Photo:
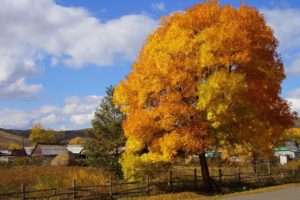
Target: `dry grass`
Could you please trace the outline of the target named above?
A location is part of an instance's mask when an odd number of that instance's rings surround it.
[[[142,197],[134,198],[134,200],[188,200],[192,199],[203,200],[212,200],[217,198],[213,197],[212,197],[199,194],[190,192],[181,192],[183,193],[168,194],[164,194],[147,197]]]
[[[71,187],[72,180],[77,180],[78,185],[93,185],[106,184],[108,180],[108,173],[106,173],[100,169],[87,168],[73,167],[39,167],[26,167],[28,168],[21,167],[17,167],[4,169],[0,169],[0,192],[2,193],[12,191],[19,190],[22,183],[25,183],[27,189],[34,190],[50,188],[57,188],[60,190],[64,190]]]

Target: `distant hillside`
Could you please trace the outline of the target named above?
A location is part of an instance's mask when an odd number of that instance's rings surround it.
[[[21,131],[22,132],[11,132],[4,129],[0,129],[0,143],[1,145],[5,145],[14,143],[17,144],[22,145],[24,141],[25,146],[26,145],[29,145],[30,143],[27,138],[28,138],[26,133]]]
[[[21,145],[23,144],[23,140],[25,145],[30,145],[30,143],[28,140],[30,132],[30,130],[18,130],[4,129],[0,128],[0,146],[7,145],[13,143]],[[65,131],[64,137],[62,138],[62,142],[67,142],[71,139],[77,137],[87,138],[86,131],[86,129],[81,129],[83,130],[71,130]]]
[[[65,135],[63,139],[63,140],[68,141],[73,138],[78,137],[86,138],[88,137],[86,133],[87,129],[83,129],[81,130],[71,130],[65,131]]]

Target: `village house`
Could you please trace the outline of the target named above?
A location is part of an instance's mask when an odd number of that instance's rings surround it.
[[[83,145],[77,144],[68,144],[67,146],[67,150],[73,154],[74,156],[78,158],[79,157],[84,157],[84,150]]]
[[[0,162],[3,162],[8,163],[11,158],[11,151],[7,148],[4,148],[0,149]]]
[[[67,146],[58,144],[51,144],[41,143],[37,143],[33,150],[32,151],[31,156],[34,157],[38,156],[51,157],[57,156],[60,152],[65,151],[67,151]]]
[[[296,160],[300,158],[300,151],[298,146],[296,142],[291,141],[287,141],[285,145],[286,146],[283,146],[275,148],[275,156],[279,157],[280,161],[280,162],[282,165],[287,163],[290,160]]]
[[[15,158],[16,157],[24,157],[28,156],[24,148],[20,148],[22,149],[13,149],[11,153],[11,156]]]

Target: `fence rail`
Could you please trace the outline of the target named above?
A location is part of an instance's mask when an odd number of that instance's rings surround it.
[[[109,178],[109,183],[104,185],[78,185],[75,179],[70,185],[70,188],[62,192],[58,192],[57,188],[51,188],[39,190],[27,190],[27,184],[22,184],[19,191],[7,193],[0,193],[0,199],[12,199],[31,200],[35,199],[64,200],[70,199],[74,200],[105,199],[114,199],[127,196],[147,195],[172,192],[177,191],[183,191],[187,190],[198,191],[203,187],[203,182],[202,177],[196,168],[187,174],[182,172],[178,172],[175,170],[167,172],[162,180],[162,176],[150,178],[148,174],[144,180],[145,181],[141,181],[118,183],[114,183],[111,175]],[[233,183],[241,183],[245,184],[269,182],[286,179],[287,178],[295,179],[298,177],[298,173],[293,166],[293,170],[286,170],[280,169],[279,173],[275,173],[269,170],[265,173],[242,173],[240,168],[236,168],[236,173],[225,173],[220,169],[217,170],[217,174],[212,175],[213,183],[217,190],[221,192]]]

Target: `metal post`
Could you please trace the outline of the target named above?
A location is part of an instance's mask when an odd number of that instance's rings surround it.
[[[76,187],[77,189],[77,184],[76,180],[73,180],[72,186],[73,192],[73,200],[76,200],[77,198],[77,194]]]

